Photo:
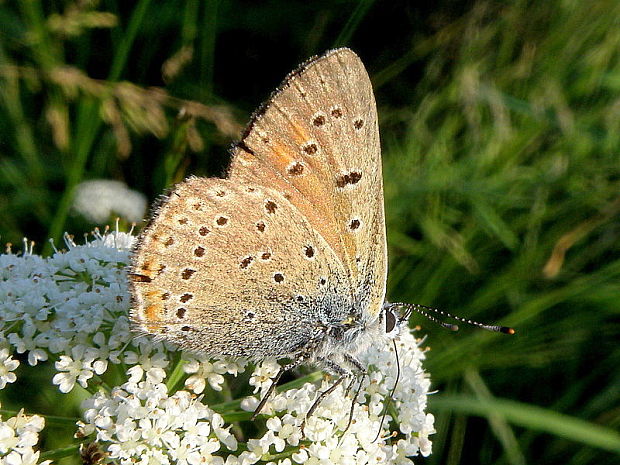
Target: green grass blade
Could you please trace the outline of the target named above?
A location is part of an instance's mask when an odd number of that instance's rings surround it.
[[[620,454],[620,433],[612,429],[557,412],[533,405],[502,399],[489,399],[483,400],[463,395],[452,395],[448,396],[438,395],[429,399],[430,409],[440,411],[445,410],[488,418],[493,415],[499,415],[512,424],[554,435],[569,440]]]

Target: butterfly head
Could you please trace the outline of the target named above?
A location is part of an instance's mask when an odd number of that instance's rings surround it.
[[[402,330],[408,326],[408,321],[411,314],[411,309],[385,302],[380,315],[382,322],[385,335],[391,338],[398,336]]]
[[[381,339],[391,339],[397,337],[407,326],[411,310],[399,306],[385,303],[382,307],[377,316],[371,319],[364,318],[364,315],[354,314],[348,316],[337,324],[333,325],[328,332],[329,338],[328,345],[331,349],[338,347],[342,350],[348,351],[352,353],[358,353],[374,342]]]

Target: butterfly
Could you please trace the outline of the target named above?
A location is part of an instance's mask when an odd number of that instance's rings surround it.
[[[425,307],[386,303],[387,251],[380,141],[376,105],[369,76],[360,58],[348,48],[339,48],[310,59],[288,75],[267,101],[256,111],[238,143],[232,148],[232,161],[226,179],[191,177],[176,186],[159,203],[148,226],[143,230],[133,255],[130,276],[133,324],[140,331],[173,343],[183,349],[216,356],[244,357],[255,361],[272,357],[289,359],[273,381],[272,388],[284,372],[305,363],[316,365],[343,380],[366,371],[356,356],[376,339],[396,336],[407,324],[411,309],[423,312]]]

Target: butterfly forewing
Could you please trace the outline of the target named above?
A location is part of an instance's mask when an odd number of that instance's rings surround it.
[[[344,266],[350,283],[340,291],[350,293],[360,312],[378,313],[384,300],[387,264],[379,136],[376,107],[369,77],[360,59],[349,49],[337,49],[308,62],[290,75],[266,104],[257,112],[235,152],[229,175],[232,180],[241,183],[255,183],[274,188],[283,194],[326,242]]]

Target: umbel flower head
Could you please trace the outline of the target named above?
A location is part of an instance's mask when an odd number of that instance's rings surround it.
[[[305,416],[319,394],[334,382],[317,372],[284,384],[271,396],[254,423],[249,422],[253,412],[280,367],[275,360],[266,360],[254,367],[241,360],[211,359],[199,354],[180,353],[175,347],[143,337],[136,338],[130,327],[126,269],[135,236],[117,232],[95,235],[94,240],[78,245],[66,236],[67,249],[44,259],[26,248],[22,254],[7,253],[0,255],[0,388],[10,389],[17,376],[28,376],[28,367],[44,363],[54,364],[56,373],[49,382],[63,393],[85,389],[91,394],[82,404],[83,418],[77,420],[76,441],[94,442],[111,462],[123,464],[244,464],[263,463],[286,464],[328,464],[413,463],[411,457],[430,454],[433,417],[425,412],[430,379],[423,369],[424,351],[419,348],[421,341],[406,331],[395,342],[400,360],[400,380],[392,394],[398,371],[392,345],[380,340],[359,357],[369,371],[358,392],[341,385],[323,400],[309,419]],[[390,397],[390,414],[382,421],[386,398]],[[8,456],[14,446],[7,446],[0,455]],[[356,403],[350,419],[352,402]],[[120,383],[118,373],[124,373]]]

